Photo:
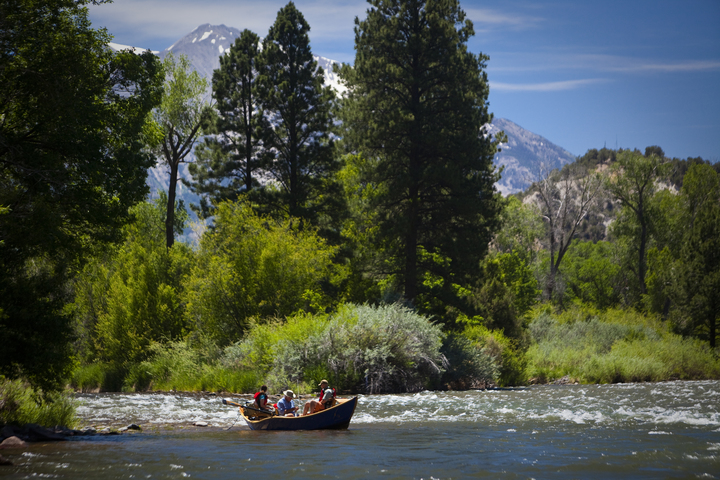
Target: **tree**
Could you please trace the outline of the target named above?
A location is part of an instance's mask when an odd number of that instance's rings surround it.
[[[557,278],[561,263],[581,223],[596,203],[602,184],[601,175],[586,170],[578,166],[568,165],[559,171],[555,170],[543,173],[535,185],[538,197],[541,216],[546,223],[547,247],[549,251],[549,272],[545,284],[545,297],[551,300],[555,289]]]
[[[128,207],[142,200],[148,191],[145,181],[152,158],[142,149],[147,139],[147,116],[160,99],[162,83],[160,63],[150,51],[138,56],[129,51],[114,53],[106,46],[111,38],[106,31],[91,29],[84,0],[11,0],[0,3],[0,206],[8,210],[0,218],[0,375],[27,376],[36,384],[50,389],[59,386],[69,366],[70,319],[61,311],[67,295],[66,280],[83,256],[96,242],[118,240],[121,226],[129,220]]]
[[[334,95],[330,87],[323,87],[324,73],[313,59],[308,34],[310,27],[293,3],[289,3],[280,10],[263,43],[262,58],[259,69],[259,100],[265,115],[272,126],[263,140],[265,148],[273,155],[267,170],[277,188],[266,188],[261,204],[274,214],[285,215],[305,219],[315,226],[323,215],[333,217],[338,209],[337,200],[341,198],[339,186],[333,177],[340,167],[333,157],[329,133],[332,125],[331,108]]]
[[[195,71],[191,69],[190,63],[186,56],[180,55],[177,60],[170,52],[163,61],[163,67],[166,75],[165,90],[161,104],[154,112],[154,118],[162,132],[163,139],[155,148],[156,154],[169,167],[169,176],[168,199],[165,223],[166,247],[171,248],[174,243],[174,219],[176,191],[179,167],[193,148],[200,133],[203,120],[208,111],[208,105],[204,98],[207,82]]]
[[[212,87],[218,115],[207,129],[208,136],[196,151],[197,161],[189,165],[189,171],[196,180],[190,187],[197,193],[208,195],[213,201],[236,200],[241,191],[248,192],[257,186],[256,171],[265,165],[262,139],[266,133],[268,126],[259,108],[258,88],[259,36],[248,30],[243,30],[227,53],[220,57],[220,68],[213,73]],[[211,207],[203,197],[201,205],[203,216],[209,216]]]
[[[650,156],[644,156],[637,151],[625,150],[618,155],[616,163],[612,165],[610,174],[606,183],[606,188],[621,204],[623,209],[613,225],[614,234],[628,239],[628,247],[635,259],[631,262],[630,267],[637,280],[640,294],[644,296],[647,292],[646,278],[647,270],[647,256],[648,244],[654,232],[654,213],[651,200],[658,189],[656,181],[667,173],[669,164],[664,158],[656,155],[654,150],[648,147],[651,151]]]
[[[145,360],[151,342],[168,342],[180,339],[188,332],[185,324],[183,280],[190,272],[194,256],[190,246],[180,244],[171,249],[166,248],[164,223],[167,199],[163,192],[155,201],[138,204],[131,209],[134,221],[124,227],[124,243],[92,259],[75,281],[75,298],[73,309],[80,340],[76,354],[86,362],[102,361],[112,365],[115,372],[125,374],[132,364]],[[188,213],[183,209],[178,209],[175,218],[175,231],[181,233]],[[111,385],[115,388],[119,388],[123,385]]]
[[[494,187],[497,175],[492,162],[498,143],[483,131],[483,126],[491,121],[487,101],[489,89],[484,69],[488,56],[468,53],[466,42],[474,34],[472,25],[455,0],[428,1],[416,0],[372,0],[365,20],[356,19],[355,38],[356,57],[354,67],[343,65],[341,76],[348,89],[341,116],[345,129],[343,136],[349,149],[362,154],[376,165],[367,181],[378,187],[371,206],[379,213],[376,249],[386,252],[387,260],[383,275],[395,279],[405,298],[422,306],[444,297],[442,305],[458,301],[457,284],[468,284],[477,273],[492,233],[497,226],[500,201]]]
[[[674,301],[674,316],[681,330],[708,340],[710,347],[715,348],[717,344],[718,329],[717,325],[720,318],[720,243],[720,180],[718,175],[710,165],[701,163],[692,165],[683,179],[681,196],[686,209],[684,235],[678,261],[675,266],[676,273],[670,296]]]
[[[242,200],[235,203],[224,202],[219,205],[214,220],[214,229],[206,232],[201,239],[197,263],[187,282],[190,322],[199,330],[214,338],[219,344],[226,345],[241,339],[252,322],[262,323],[273,317],[281,318],[302,310],[323,309],[331,304],[323,298],[321,286],[331,274],[331,259],[335,251],[311,229],[301,229],[290,219],[277,220],[256,214],[249,203]]]

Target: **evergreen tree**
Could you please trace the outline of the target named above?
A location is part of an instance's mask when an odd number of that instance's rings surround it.
[[[488,57],[482,54],[474,55],[467,50],[467,41],[475,32],[456,0],[371,0],[366,20],[356,19],[356,57],[354,67],[342,66],[341,75],[349,90],[341,115],[345,128],[344,138],[350,148],[372,159],[376,167],[366,181],[376,183],[379,193],[373,197],[372,208],[379,212],[377,245],[387,257],[385,274],[396,280],[406,299],[426,306],[443,297],[454,302],[456,284],[467,284],[477,273],[492,233],[497,226],[500,202],[493,183],[499,178],[492,164],[498,141],[486,135],[483,126],[491,121],[487,101],[489,90],[485,68]]]
[[[274,213],[305,219],[317,225],[325,215],[334,216],[338,208],[336,203],[341,197],[339,187],[333,178],[339,166],[333,157],[332,144],[329,137],[332,121],[330,113],[334,94],[329,87],[323,87],[324,73],[312,56],[308,34],[310,27],[291,1],[279,11],[275,22],[264,39],[259,82],[259,100],[267,119],[272,126],[263,140],[264,147],[273,155],[267,170],[277,188],[266,188],[260,203]]]
[[[255,172],[263,166],[263,152],[261,139],[268,126],[258,106],[257,87],[257,76],[259,56],[259,36],[245,29],[230,48],[228,53],[220,57],[220,68],[213,73],[212,87],[218,113],[207,130],[209,134],[196,151],[196,162],[189,165],[189,170],[196,181],[190,186],[196,193],[207,196],[216,203],[222,200],[235,200],[241,191],[248,192],[258,185]],[[211,207],[203,195],[200,206],[204,217],[210,216]]]
[[[720,251],[720,177],[710,165],[700,163],[691,166],[684,178],[681,193],[686,212],[683,225],[684,235],[681,243],[679,259],[674,266],[675,273],[670,295],[674,301],[673,316],[681,330],[685,333],[695,335],[708,341],[711,348],[715,348],[717,344],[718,329],[717,325],[720,318]]]

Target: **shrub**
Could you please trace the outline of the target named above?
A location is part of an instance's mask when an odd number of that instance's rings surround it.
[[[668,332],[666,325],[653,316],[645,316],[633,310],[610,309],[598,315],[588,316],[588,312],[581,309],[574,309],[555,317],[544,311],[530,323],[530,331],[535,342],[528,351],[530,362],[529,374],[542,382],[562,377],[566,375],[586,383],[600,383],[720,378],[720,362],[709,348],[697,340],[689,339]]]
[[[78,402],[70,391],[66,391],[46,393],[32,388],[28,383],[21,380],[10,380],[0,377],[0,425],[10,424],[23,425],[30,423],[48,427],[60,425],[72,428],[77,426],[76,410]]]
[[[346,304],[331,316],[302,314],[289,318],[286,324],[256,325],[243,341],[226,350],[225,361],[240,367],[252,364],[269,367],[268,385],[276,387],[284,385],[301,385],[305,388],[312,387],[323,377],[339,388],[370,393],[416,391],[430,386],[428,382],[437,381],[443,371],[440,349],[442,342],[441,328],[422,316],[399,304],[374,306]]]
[[[328,306],[328,302],[322,294],[321,283],[329,278],[334,248],[329,246],[312,230],[298,228],[296,219],[280,221],[256,215],[249,204],[239,203],[223,203],[218,207],[213,230],[205,233],[201,239],[197,265],[186,283],[188,290],[188,312],[192,324],[201,331],[211,336],[220,344],[226,346],[241,339],[249,328],[260,319],[289,316],[301,310],[320,310]]]

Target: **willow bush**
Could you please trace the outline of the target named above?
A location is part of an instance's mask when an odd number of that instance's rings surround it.
[[[48,427],[52,427],[61,425],[70,428],[75,428],[77,424],[76,410],[78,403],[72,392],[64,391],[46,393],[32,388],[28,383],[21,380],[10,380],[0,376],[0,425],[13,424],[17,425],[34,424]]]
[[[314,230],[300,228],[296,219],[277,220],[257,215],[249,204],[240,201],[235,203],[225,202],[218,206],[214,220],[214,227],[202,236],[197,256],[198,260],[185,284],[187,288],[187,311],[190,323],[197,330],[212,337],[219,344],[226,346],[241,339],[254,322],[269,318],[290,316],[301,310],[321,310],[329,306],[320,286],[331,276],[331,260],[335,250],[324,242]]]
[[[528,351],[529,367],[527,373],[541,383],[566,376],[584,383],[606,383],[720,378],[720,361],[707,346],[695,339],[685,338],[670,332],[667,325],[654,317],[644,315],[632,310],[611,309],[604,312],[590,311],[577,307],[556,316],[544,310],[530,324],[530,331],[535,341]]]

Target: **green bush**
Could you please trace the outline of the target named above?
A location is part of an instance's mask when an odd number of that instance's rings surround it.
[[[66,391],[46,393],[32,388],[28,383],[21,380],[10,380],[0,377],[0,425],[10,424],[23,425],[31,423],[49,427],[61,425],[70,428],[75,428],[78,423],[76,415],[76,410],[78,403],[71,391]]]
[[[256,215],[248,203],[239,202],[219,204],[214,221],[214,229],[205,233],[201,239],[197,265],[186,283],[189,321],[195,328],[212,337],[221,345],[228,345],[241,339],[254,322],[269,318],[289,316],[301,310],[320,311],[329,306],[329,302],[322,294],[321,284],[331,276],[331,259],[336,249],[329,246],[312,230],[299,228],[297,220],[276,220]]]
[[[645,316],[633,310],[611,309],[594,316],[587,309],[577,308],[555,316],[545,311],[538,315],[530,324],[530,331],[535,343],[528,349],[529,375],[541,382],[549,381],[566,376],[585,383],[603,383],[720,378],[720,362],[709,348],[697,340],[685,338],[669,332],[666,325],[653,316]]]
[[[499,374],[499,359],[493,357],[486,348],[477,342],[473,342],[465,336],[457,334],[450,334],[446,338],[441,351],[446,358],[445,371],[440,382],[449,389],[462,390],[473,388],[483,388],[497,381]]]
[[[440,350],[442,343],[441,327],[399,304],[376,306],[346,304],[331,316],[302,314],[290,317],[285,324],[256,325],[244,340],[226,350],[225,361],[239,368],[255,365],[268,369],[268,386],[276,388],[286,385],[298,385],[304,388],[311,388],[322,378],[326,378],[338,388],[371,393],[417,391],[436,383],[443,372],[443,360]]]
[[[470,325],[463,332],[463,336],[468,339],[478,348],[482,349],[483,353],[491,358],[497,370],[493,378],[500,386],[522,385],[526,383],[526,374],[527,360],[523,350],[518,345],[518,339],[511,339],[507,337],[499,330],[490,330],[480,325]]]

